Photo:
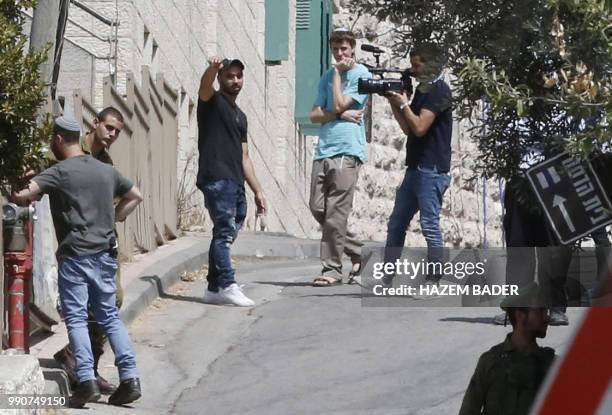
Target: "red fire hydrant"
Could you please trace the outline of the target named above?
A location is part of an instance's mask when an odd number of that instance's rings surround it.
[[[9,334],[9,347],[29,353],[29,310],[30,292],[33,264],[33,247],[32,221],[35,217],[33,206],[20,207],[12,203],[3,204],[3,228],[5,277],[8,296],[9,316],[8,322]]]

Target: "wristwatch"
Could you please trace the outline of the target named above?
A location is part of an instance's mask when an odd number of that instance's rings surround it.
[[[399,108],[402,112],[409,104],[410,103],[406,102],[404,103],[402,105],[401,104]]]

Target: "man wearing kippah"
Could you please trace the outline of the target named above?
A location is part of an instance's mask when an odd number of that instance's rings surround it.
[[[342,257],[345,253],[351,260],[352,268],[349,274],[349,284],[361,269],[361,242],[348,229],[348,219],[352,209],[354,193],[360,168],[366,159],[366,139],[363,118],[363,113],[367,103],[368,95],[358,93],[358,82],[360,78],[372,78],[367,68],[354,60],[354,52],[356,41],[353,33],[346,29],[338,29],[330,34],[329,44],[336,62],[334,66],[324,73],[319,82],[318,93],[309,118],[314,123],[321,124],[318,143],[315,151],[312,170],[309,206],[315,220],[321,225],[322,231],[320,254],[322,267],[321,273],[313,280],[313,286],[324,287],[342,283]]]
[[[459,415],[477,415],[481,414],[496,415],[508,414],[519,415],[527,415],[555,357],[553,348],[538,346],[536,339],[545,337],[549,323],[549,309],[545,307],[537,284],[532,283],[520,288],[517,296],[508,296],[501,305],[512,325],[513,331],[507,335],[505,341],[493,347],[481,356],[464,396]]]
[[[110,106],[103,109],[93,120],[93,129],[81,139],[81,148],[85,154],[90,154],[97,160],[110,165],[114,164],[109,152],[111,145],[117,140],[124,125],[124,118],[120,111],[114,107]],[[102,328],[97,322],[93,313],[90,308],[88,319],[88,327],[94,361],[94,370],[99,388],[102,394],[111,395],[117,387],[109,382],[98,373],[98,366],[106,341],[106,337]],[[72,384],[76,383],[74,354],[69,344],[54,354],[54,358],[66,372]],[[123,303],[123,292],[120,275],[120,265],[119,262],[116,274],[116,303],[119,310]],[[51,159],[49,166],[56,161]]]
[[[17,203],[26,203],[35,199],[42,194],[49,194],[52,215],[58,241],[58,281],[61,306],[76,364],[76,373],[79,383],[70,400],[70,407],[80,407],[101,397],[94,370],[94,362],[87,325],[87,312],[89,303],[97,320],[108,336],[115,355],[121,382],[118,388],[109,398],[109,404],[122,405],[138,399],[141,394],[134,352],[126,329],[118,316],[115,275],[117,268],[116,239],[114,229],[115,220],[123,222],[142,200],[138,188],[111,166],[97,160],[90,155],[84,153],[79,142],[80,126],[71,115],[65,114],[55,120],[50,146],[53,153],[59,162],[33,178],[27,188],[12,196]],[[119,203],[114,207],[114,197],[119,197]]]

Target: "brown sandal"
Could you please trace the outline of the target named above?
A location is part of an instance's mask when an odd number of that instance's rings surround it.
[[[320,276],[316,278],[315,278],[312,284],[315,287],[324,287],[343,284],[342,283],[342,278],[337,278],[325,276]]]

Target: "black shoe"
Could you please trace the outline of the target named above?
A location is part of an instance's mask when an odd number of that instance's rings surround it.
[[[389,288],[393,287],[393,276],[388,276],[386,275],[382,277],[380,281],[381,281],[383,287],[385,288]]]
[[[124,405],[133,402],[141,397],[141,390],[139,378],[131,378],[120,382],[119,386],[115,392],[108,398],[108,403],[112,405]]]
[[[88,380],[79,384],[72,395],[69,400],[69,406],[73,408],[81,408],[88,402],[92,402],[97,401],[100,397],[100,391],[97,384],[96,380]]]
[[[116,391],[117,387],[98,374],[96,374],[96,380],[101,393],[101,394],[106,395],[110,395]]]

